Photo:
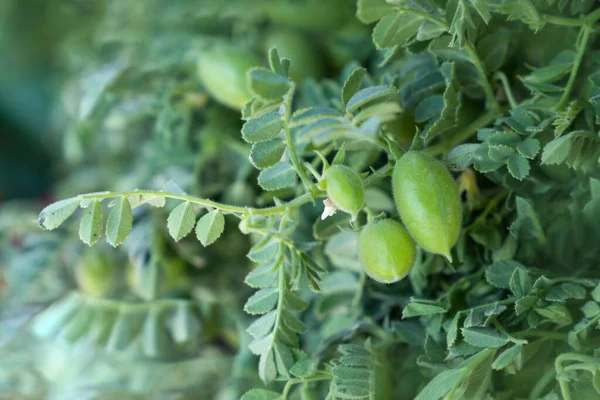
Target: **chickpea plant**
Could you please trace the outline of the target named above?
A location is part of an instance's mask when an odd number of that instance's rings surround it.
[[[597,44],[600,9],[593,0],[359,0],[237,1],[215,1],[195,14],[183,5],[179,18],[198,18],[196,28],[180,27],[185,36],[149,50],[149,58],[125,67],[112,64],[96,77],[101,87],[94,98],[84,98],[90,112],[67,118],[72,129],[64,143],[72,165],[88,170],[84,154],[110,168],[117,159],[132,175],[99,178],[112,192],[73,174],[61,193],[70,193],[42,210],[37,222],[67,245],[48,246],[48,266],[67,264],[77,290],[62,289],[28,322],[26,330],[43,343],[85,344],[118,359],[142,377],[165,375],[148,391],[122,377],[115,396],[157,394],[225,400],[394,399],[518,399],[600,399],[600,252],[600,71]],[[114,156],[81,149],[95,137],[113,137]],[[113,126],[120,135],[126,127],[140,143],[119,150]],[[158,27],[173,15],[155,10]],[[67,239],[70,232],[77,234],[86,247]],[[140,49],[123,42],[123,55]],[[181,53],[171,57],[163,50],[171,45]],[[148,117],[153,121],[153,134],[148,138]]]

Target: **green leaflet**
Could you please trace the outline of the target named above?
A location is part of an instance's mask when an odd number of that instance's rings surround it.
[[[291,88],[292,82],[284,76],[277,74],[270,70],[260,67],[249,69],[248,74],[249,87],[252,92],[259,97],[266,100],[277,100],[284,96]]]
[[[262,170],[258,177],[258,183],[264,190],[276,190],[288,187],[294,185],[296,181],[296,172],[291,163],[284,161],[280,161],[272,166]]]
[[[264,169],[272,166],[279,162],[285,150],[285,142],[279,139],[275,139],[259,143],[253,144],[250,154],[250,161],[257,169]]]
[[[106,227],[106,237],[108,243],[115,247],[122,243],[129,234],[131,230],[133,220],[131,207],[128,198],[120,197],[113,206],[108,217]]]
[[[167,220],[168,231],[175,241],[178,241],[189,234],[193,228],[196,222],[196,216],[194,206],[188,202],[183,202],[174,209],[170,214]]]
[[[80,198],[73,198],[69,199],[66,199],[49,205],[41,211],[37,221],[41,226],[47,229],[52,230],[60,226],[78,207],[80,202]]]
[[[93,244],[99,239],[102,233],[103,227],[102,209],[99,201],[93,201],[84,212],[82,218],[81,218],[79,234],[81,240],[85,243],[91,246]]]
[[[252,143],[261,142],[273,139],[278,136],[283,126],[283,121],[278,112],[268,112],[257,117],[248,120],[242,128],[242,137],[247,141]]]
[[[197,239],[201,242],[203,246],[207,246],[213,243],[220,237],[224,230],[225,222],[223,214],[217,210],[212,210],[200,218],[197,223],[195,231]]]

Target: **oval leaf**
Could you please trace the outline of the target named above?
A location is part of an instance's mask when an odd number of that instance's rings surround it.
[[[361,90],[352,96],[348,101],[346,108],[346,113],[351,113],[360,107],[376,99],[380,99],[382,98],[386,99],[396,94],[396,92],[392,89],[387,86],[373,86]]]
[[[251,149],[249,158],[251,163],[258,169],[264,169],[274,165],[280,160],[285,149],[285,141],[278,139],[271,140],[260,143],[255,143]]]
[[[122,196],[113,207],[109,215],[106,228],[106,237],[108,243],[115,247],[122,243],[124,239],[128,236],[130,231],[131,231],[133,219],[131,206],[128,199]]]
[[[280,162],[262,171],[261,172],[258,177],[258,182],[261,187],[266,190],[276,190],[295,185],[296,179],[296,173],[292,165],[288,162]]]
[[[90,206],[88,206],[83,215],[80,224],[79,235],[81,240],[85,243],[90,246],[97,242],[102,233],[103,221],[102,209],[99,201],[95,200]]]
[[[292,82],[289,79],[270,70],[262,67],[255,67],[248,71],[249,88],[254,94],[266,100],[277,100],[283,97],[291,87]]]
[[[194,206],[190,203],[186,201],[177,206],[170,214],[167,220],[168,231],[175,241],[178,241],[189,234],[193,228],[196,221],[196,216]]]
[[[277,136],[283,127],[283,121],[279,113],[272,111],[273,112],[268,112],[248,120],[243,126],[241,131],[243,139],[251,143],[261,142],[273,139]]]
[[[196,236],[203,246],[207,246],[211,244],[219,238],[224,230],[225,222],[223,214],[217,210],[213,210],[203,216],[198,222],[196,226]]]
[[[53,230],[59,226],[76,210],[81,200],[77,197],[75,198],[67,199],[51,204],[43,209],[40,214],[37,221],[39,225],[49,230]]]
[[[266,288],[258,291],[252,296],[249,298],[244,307],[244,311],[250,314],[263,314],[273,309],[276,305],[278,301],[278,290],[274,288]]]
[[[472,327],[468,328],[462,328],[462,333],[466,342],[477,347],[494,348],[498,348],[503,346],[508,343],[509,339],[492,328],[482,327]]]

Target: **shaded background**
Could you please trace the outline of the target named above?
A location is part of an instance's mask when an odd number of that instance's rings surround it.
[[[309,89],[316,79],[336,75],[342,65],[351,60],[364,60],[372,51],[370,31],[354,19],[354,2],[343,0],[327,2],[336,12],[320,12],[299,23],[294,21],[308,2],[280,2],[292,7],[281,25],[272,21],[265,9],[272,1],[155,0],[131,1],[46,0],[42,1],[2,0],[0,10],[0,397],[24,399],[237,399],[249,388],[262,386],[256,374],[256,358],[247,351],[249,317],[241,309],[252,292],[240,279],[248,272],[248,239],[236,230],[237,219],[228,220],[224,237],[205,251],[193,239],[173,243],[164,226],[171,204],[163,210],[135,210],[135,223],[129,240],[116,250],[102,241],[90,249],[78,240],[78,222],[71,220],[52,232],[43,232],[35,221],[40,210],[49,203],[78,194],[102,190],[123,191],[138,188],[162,189],[171,179],[190,194],[234,204],[264,205],[272,201],[273,193],[261,198],[256,187],[256,172],[248,160],[249,147],[240,140],[240,114],[211,100],[196,75],[196,62],[207,47],[231,43],[253,53],[266,64],[267,34],[273,30],[302,38],[309,50],[303,60],[313,59],[314,76],[301,77]],[[122,331],[123,350],[93,329],[118,319],[123,310],[133,313],[133,321],[145,321],[143,325]],[[70,307],[79,311],[69,321],[60,316]],[[316,11],[324,5],[319,1],[309,1]],[[173,343],[168,337],[181,337],[182,343]]]

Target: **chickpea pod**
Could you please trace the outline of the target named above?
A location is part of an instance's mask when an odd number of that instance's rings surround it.
[[[328,198],[334,203],[337,208],[352,215],[354,220],[358,213],[363,206],[364,202],[364,186],[358,174],[348,167],[343,165],[334,165],[326,169],[324,176],[324,181],[326,185]]]
[[[378,282],[385,283],[393,283],[398,281],[405,277],[409,272],[415,261],[416,255],[416,247],[413,240],[402,224],[391,219],[384,219],[376,222],[369,223],[361,232],[358,243],[358,251],[360,261],[367,275]]]
[[[198,75],[208,93],[218,102],[232,109],[240,110],[253,96],[248,87],[246,75],[247,70],[253,67],[261,65],[260,61],[250,53],[242,49],[228,45],[219,45],[202,53],[197,63],[197,69]]]
[[[397,163],[393,171],[392,182],[395,202],[402,221],[413,238],[422,248],[430,252],[443,255],[450,261],[452,260],[450,251],[458,239],[461,227],[461,201],[457,185],[445,166],[431,156],[415,151],[408,151]]]

